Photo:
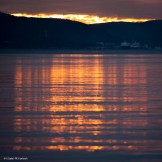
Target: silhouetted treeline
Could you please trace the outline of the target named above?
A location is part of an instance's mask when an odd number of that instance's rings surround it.
[[[105,46],[108,48],[113,48],[118,47],[121,42],[138,42],[144,46],[145,44],[149,47],[162,47],[162,20],[150,21],[143,23],[133,23],[115,22],[109,23],[88,25],[81,23],[68,20],[54,19],[29,18],[17,17],[2,13],[0,13],[0,23],[1,21],[0,30],[0,48],[37,48],[41,49],[50,48],[70,48],[74,49],[89,48],[96,48],[101,46]]]

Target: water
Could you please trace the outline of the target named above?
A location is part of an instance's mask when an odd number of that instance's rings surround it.
[[[1,158],[13,156],[20,156],[27,157],[29,161],[38,161],[69,162],[74,161],[87,162],[106,162],[108,161],[121,162],[127,161],[132,162],[162,162],[162,63],[162,55],[122,54],[115,55],[115,54],[104,55],[100,54],[87,55],[79,54],[42,54],[30,55],[26,54],[22,55],[0,55],[0,142]]]

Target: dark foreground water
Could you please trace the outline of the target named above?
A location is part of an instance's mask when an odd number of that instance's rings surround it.
[[[21,161],[16,158],[23,158],[22,161],[61,162],[158,162],[162,162],[162,55],[137,55],[133,54],[127,55],[100,55],[62,54],[22,55],[0,55],[0,151],[1,161],[8,161],[11,157],[15,161]]]

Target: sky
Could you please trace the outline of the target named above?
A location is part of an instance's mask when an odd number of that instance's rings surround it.
[[[80,15],[93,16],[111,18],[116,18],[120,19],[124,18],[126,19],[130,18],[139,19],[162,19],[162,0],[0,0],[0,11],[13,14],[14,13],[23,13],[29,15],[35,15],[39,14],[50,15]]]

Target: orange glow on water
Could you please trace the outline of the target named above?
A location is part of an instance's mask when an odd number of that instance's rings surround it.
[[[14,14],[10,14],[17,17],[25,17],[42,18],[52,18],[65,19],[75,21],[81,22],[87,24],[103,23],[110,22],[143,22],[148,21],[153,19],[141,18],[127,18],[111,17],[100,17],[95,15],[91,15],[81,14],[80,15],[74,14],[46,14],[42,13],[38,14],[34,14],[18,13],[12,13]]]
[[[114,134],[116,129],[120,125],[127,129],[136,127],[143,128],[147,127],[149,123],[146,119],[141,119],[135,120],[128,116],[125,118],[120,118],[122,113],[129,114],[140,110],[141,114],[146,112],[148,108],[146,105],[130,105],[126,102],[143,102],[147,101],[147,94],[146,90],[138,87],[138,85],[147,84],[146,77],[147,77],[145,65],[137,66],[131,64],[133,60],[120,59],[120,62],[127,61],[121,68],[118,61],[111,56],[106,59],[102,56],[97,54],[92,56],[75,54],[71,55],[61,55],[47,56],[51,59],[33,59],[32,57],[31,65],[38,65],[31,68],[28,65],[28,59],[23,61],[18,59],[15,74],[16,99],[15,100],[15,112],[31,114],[32,118],[29,116],[16,115],[14,121],[14,131],[17,132],[25,132],[24,131],[32,133],[37,132],[47,135],[45,138],[40,138],[32,137],[27,139],[23,137],[14,138],[17,145],[12,149],[17,150],[57,150],[61,151],[74,150],[84,150],[88,151],[107,150],[111,151],[124,150],[128,151],[133,150],[138,150],[139,148],[138,140],[126,140],[114,139],[110,137],[102,139],[100,136],[104,136],[108,128],[110,134]],[[124,86],[136,85],[136,89],[124,89],[120,92],[118,85],[120,84]],[[143,149],[139,151],[145,151],[147,144],[142,143]],[[134,135],[134,132],[124,132],[122,134],[128,133]],[[119,102],[124,102],[124,105],[118,105]],[[30,145],[28,146],[23,146],[24,142]],[[140,134],[145,135],[145,130]],[[89,63],[89,56],[91,61]],[[146,95],[142,96],[145,92]],[[66,136],[68,133],[68,139]]]
[[[50,151],[52,156],[63,155],[59,152],[73,153],[70,151],[85,152],[90,152],[109,154],[114,154],[133,155],[161,155],[162,142],[161,139],[161,125],[162,121],[161,116],[162,111],[160,105],[162,105],[161,98],[162,92],[157,90],[156,84],[161,85],[162,81],[160,77],[162,64],[156,64],[162,62],[162,58],[156,55],[152,56],[140,55],[103,55],[99,54],[93,55],[70,54],[38,55],[33,55],[15,55],[6,65],[6,73],[1,73],[2,95],[0,100],[1,108],[1,120],[0,128],[2,137],[0,141],[0,150],[10,151],[33,151],[39,156],[39,151]],[[10,87],[6,89],[6,85],[5,79],[9,83]],[[9,68],[9,62],[15,65]],[[11,88],[11,96],[7,91]],[[4,59],[0,62],[3,66]]]

